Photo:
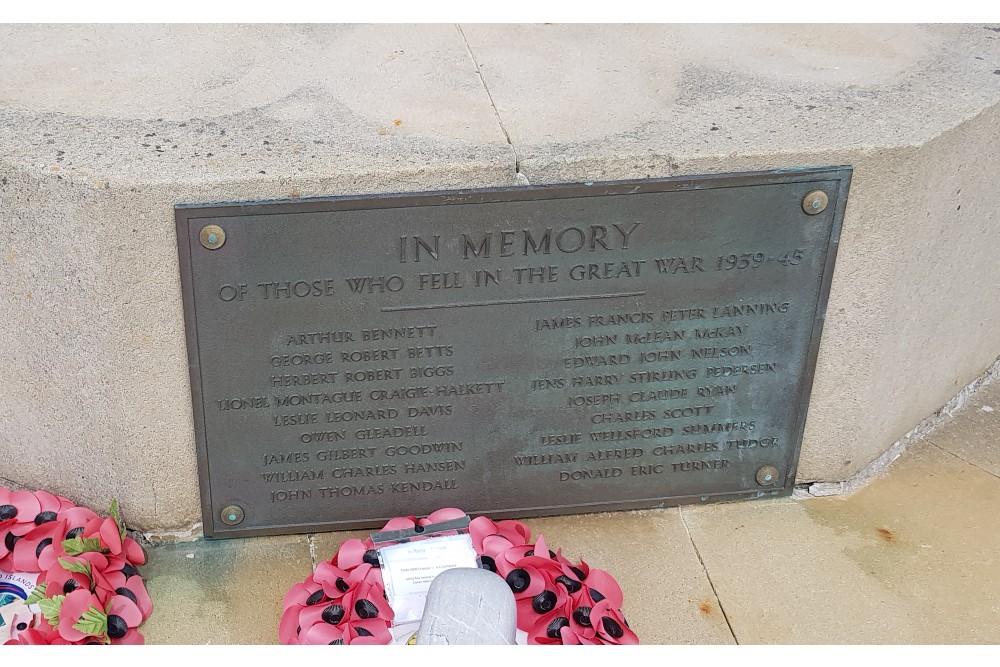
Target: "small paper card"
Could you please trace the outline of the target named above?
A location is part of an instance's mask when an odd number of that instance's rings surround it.
[[[430,538],[382,547],[379,551],[383,579],[389,603],[395,613],[394,624],[398,625],[418,620],[422,617],[427,593],[434,578],[443,571],[455,568],[478,568],[477,556],[469,534],[457,534]]]

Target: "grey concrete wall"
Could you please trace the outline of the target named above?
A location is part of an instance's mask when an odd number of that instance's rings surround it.
[[[173,214],[174,204],[566,182],[838,164],[855,168],[799,469],[799,481],[847,479],[989,366],[1000,352],[1000,243],[996,174],[1000,172],[1000,34],[987,25],[921,27],[475,26],[90,27],[0,26],[0,319],[0,478],[51,490],[96,507],[117,496],[134,526],[156,531],[185,527],[198,519],[198,486]]]

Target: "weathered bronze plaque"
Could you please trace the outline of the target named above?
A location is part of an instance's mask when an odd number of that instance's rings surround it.
[[[206,536],[223,537],[378,526],[388,518],[452,506],[498,518],[647,507],[783,494],[792,489],[851,169],[842,167],[576,185],[177,208],[176,213]]]

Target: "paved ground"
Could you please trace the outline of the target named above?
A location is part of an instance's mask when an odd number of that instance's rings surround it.
[[[658,510],[527,520],[528,526],[568,554],[616,574],[625,592],[625,613],[642,641],[649,644],[772,643],[1000,643],[1000,401],[1000,381],[979,392],[954,419],[911,448],[882,477],[848,498],[786,499]],[[281,601],[287,588],[306,577],[314,560],[328,558],[341,541],[358,532],[217,541],[162,546],[152,549],[144,572],[157,609],[143,629],[150,643],[276,643]]]

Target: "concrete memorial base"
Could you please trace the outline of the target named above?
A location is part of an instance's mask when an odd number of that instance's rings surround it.
[[[996,25],[921,26],[79,26],[0,26],[0,270],[0,425],[0,484],[42,488],[97,508],[114,496],[128,509],[128,524],[159,538],[197,535],[201,515],[173,207],[182,204],[594,181],[850,164],[854,169],[798,470],[799,484],[848,484],[922,421],[990,369],[1000,351],[1000,242],[995,174],[1000,173],[1000,34]]]

